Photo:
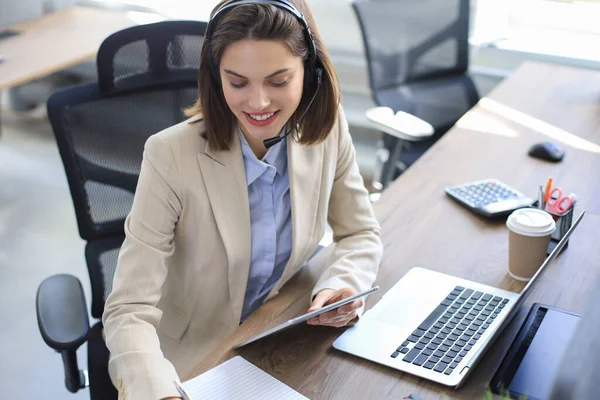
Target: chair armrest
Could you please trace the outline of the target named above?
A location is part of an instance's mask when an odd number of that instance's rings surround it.
[[[375,107],[367,110],[365,115],[371,124],[378,129],[399,139],[415,142],[421,141],[431,137],[434,133],[434,129],[432,125],[425,121],[411,114],[401,111],[394,113],[392,109],[388,107]]]
[[[78,367],[76,351],[87,339],[89,331],[89,320],[84,293],[80,281],[74,276],[63,274],[53,276],[46,279],[39,286],[36,299],[36,308],[38,324],[42,337],[48,346],[61,353],[65,375],[65,385],[70,392],[74,393],[89,385],[87,371],[80,371]]]
[[[58,351],[67,350],[75,350],[86,341],[89,331],[89,320],[84,293],[80,281],[74,276],[62,274],[47,278],[39,286],[36,299],[37,320],[42,337],[48,346]]]

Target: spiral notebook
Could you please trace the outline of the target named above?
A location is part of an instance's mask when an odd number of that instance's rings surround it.
[[[214,399],[241,400],[267,399],[288,400],[308,399],[302,395],[239,356],[236,356],[199,376],[181,384],[193,400],[210,400]]]

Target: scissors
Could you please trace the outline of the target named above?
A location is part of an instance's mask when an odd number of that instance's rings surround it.
[[[547,210],[557,214],[563,214],[572,207],[575,201],[574,196],[570,194],[564,197],[561,189],[557,187],[551,190],[550,196],[547,202]]]

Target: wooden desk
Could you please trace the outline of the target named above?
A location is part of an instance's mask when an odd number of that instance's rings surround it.
[[[137,24],[124,13],[97,8],[76,6],[64,11],[49,14],[43,17],[10,27],[9,29],[21,32],[20,34],[0,41],[0,53],[5,59],[0,64],[0,90],[19,85],[48,75],[76,65],[94,57],[102,41],[112,33]]]
[[[574,142],[594,150],[600,141],[599,120],[600,72],[537,64],[526,64],[463,118],[460,123],[391,186],[374,207],[381,223],[385,252],[376,284],[382,289],[367,300],[367,308],[373,306],[390,287],[412,267],[420,266],[517,292],[524,286],[507,275],[507,232],[504,222],[490,222],[464,209],[445,196],[443,189],[446,185],[493,175],[533,195],[538,184],[552,174],[561,186],[578,193],[581,205],[596,211],[600,210],[597,172],[600,168],[599,153],[568,146],[568,156],[563,163],[554,165],[531,159],[526,155],[529,145],[546,138],[533,127],[549,128],[546,123],[572,133],[590,142]],[[278,296],[264,305],[198,365],[190,377],[201,373],[238,354],[311,399],[398,399],[410,393],[418,394],[425,399],[480,399],[532,303],[541,302],[580,312],[585,311],[590,294],[600,278],[600,240],[597,233],[600,228],[600,214],[588,213],[572,237],[568,248],[543,274],[521,311],[459,390],[446,387],[336,351],[330,345],[342,332],[333,328],[301,326],[235,351],[229,350],[232,344],[282,322],[306,310],[312,288],[326,255],[321,253],[283,289]],[[499,126],[484,124],[475,130],[469,124],[484,117],[493,119]],[[515,109],[517,121],[489,110],[490,106],[495,110]],[[501,126],[516,136],[503,136],[489,132]],[[523,115],[543,121],[541,125],[522,126],[531,122]]]
[[[545,184],[547,177],[552,176],[556,184],[568,192],[575,192],[579,198],[578,207],[600,214],[600,180],[597,175],[600,170],[600,71],[529,62],[524,64],[461,119],[453,129],[439,141],[404,174],[390,195],[383,196],[376,208],[380,220],[387,218],[396,208],[396,199],[411,196],[415,189],[419,187],[419,201],[409,202],[416,206],[434,193],[436,201],[444,194],[436,192],[441,185],[448,185],[489,177],[496,177],[536,199],[538,184]],[[553,139],[566,150],[566,155],[562,162],[556,164],[530,158],[527,153],[532,144]]]

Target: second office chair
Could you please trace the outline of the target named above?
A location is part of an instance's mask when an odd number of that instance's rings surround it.
[[[422,119],[433,126],[434,133],[431,138],[413,143],[385,133],[380,142],[377,157],[376,175],[373,184],[375,189],[383,189],[405,169],[413,163],[467,111],[480,100],[474,84],[467,73],[469,48],[468,40],[469,28],[469,0],[354,0],[353,5],[361,29],[367,61],[370,87],[375,105],[390,107],[394,112],[402,111]]]

